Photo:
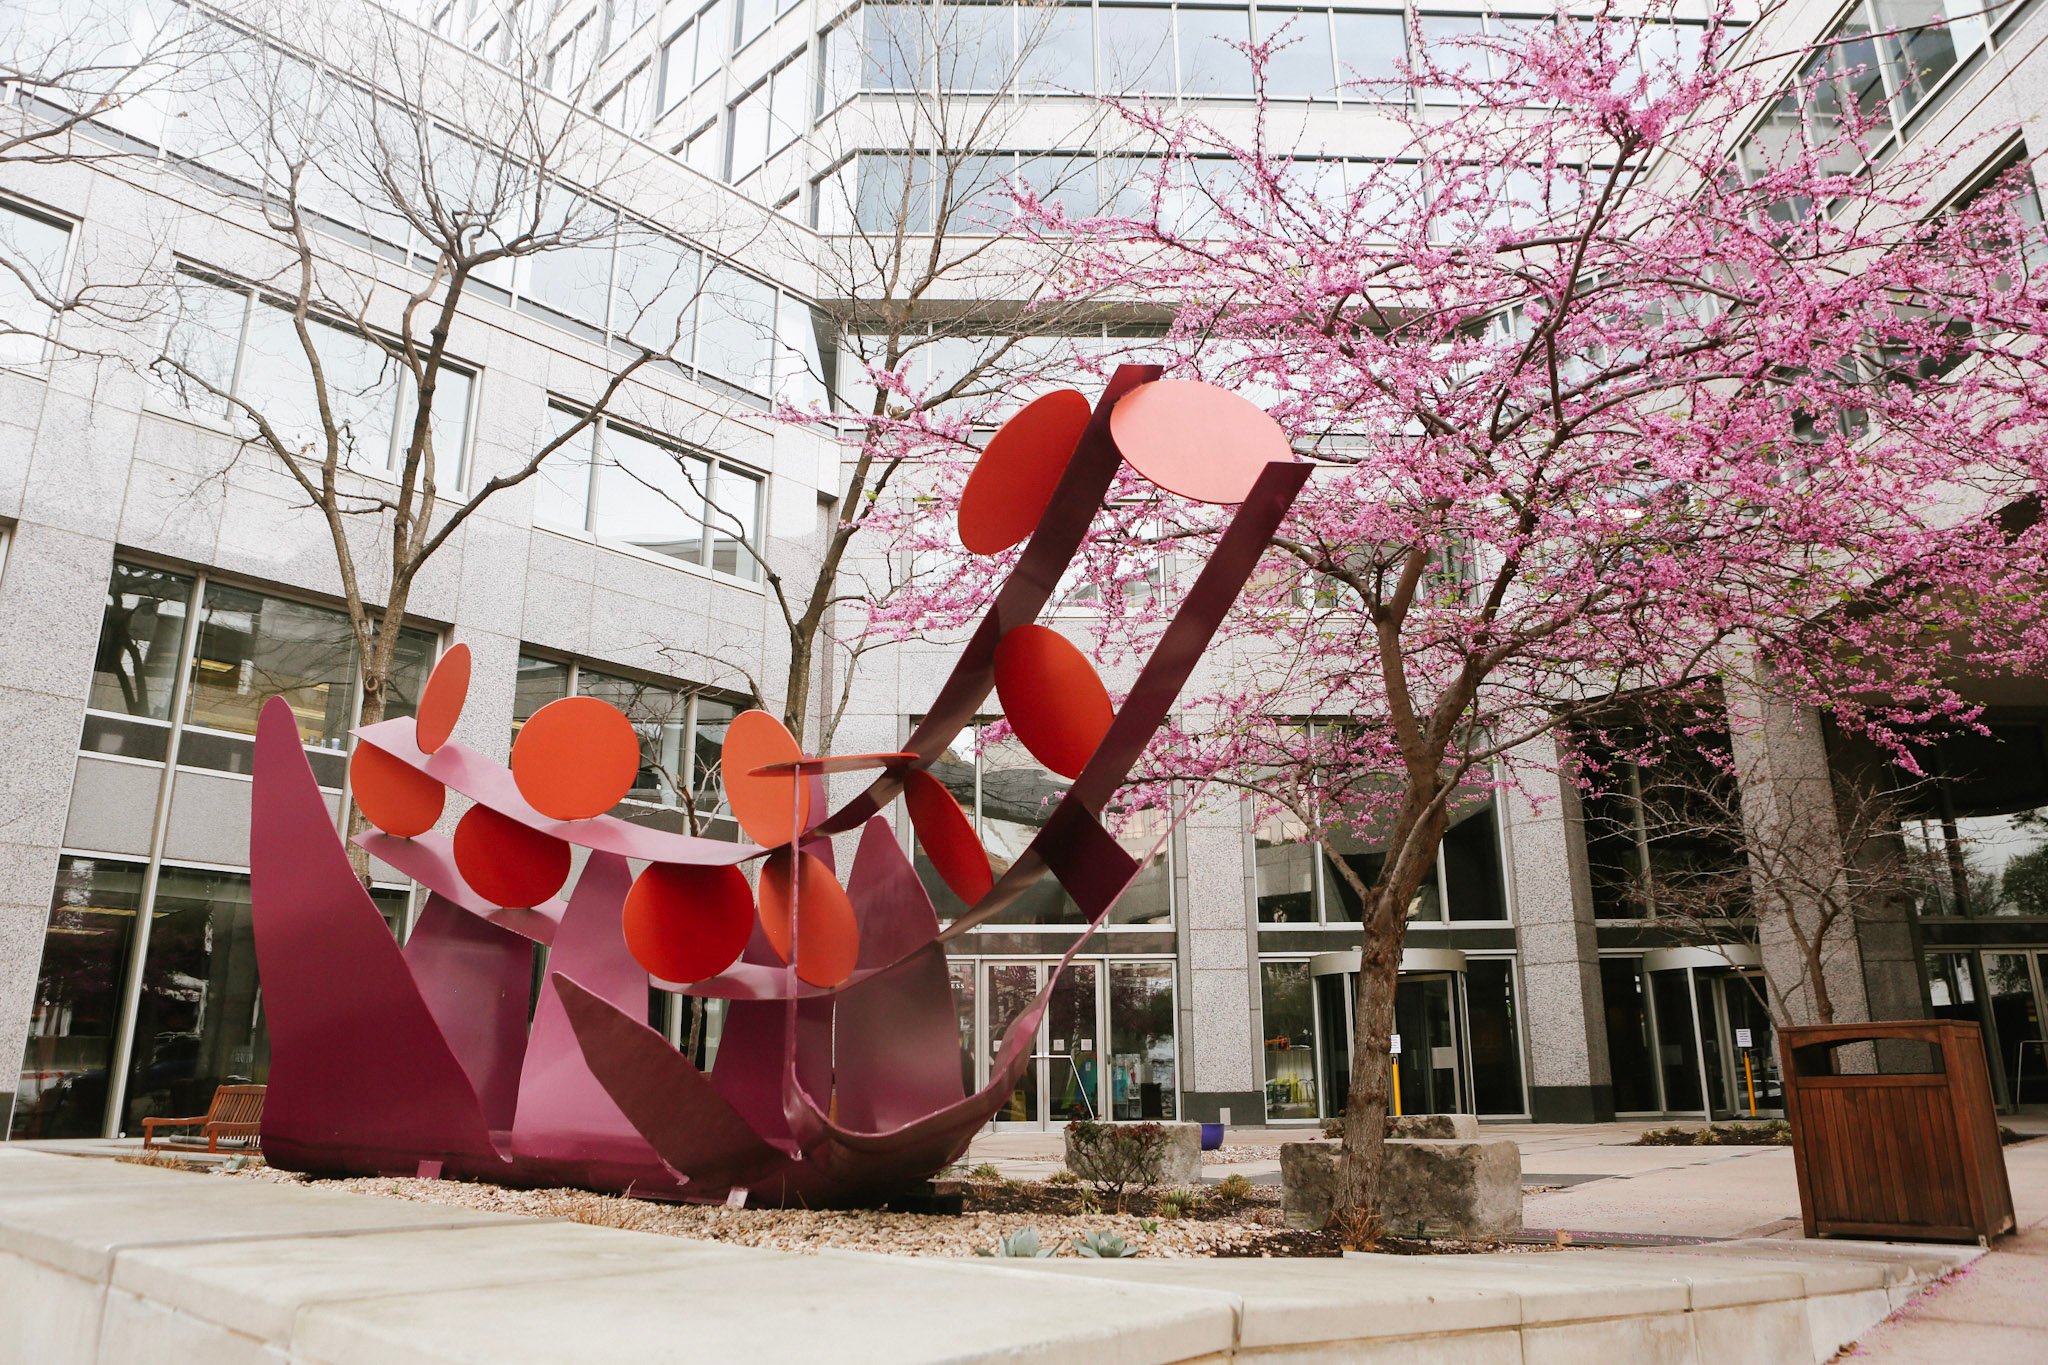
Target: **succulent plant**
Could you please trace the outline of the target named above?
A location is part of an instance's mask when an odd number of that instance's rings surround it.
[[[1129,1245],[1119,1236],[1106,1230],[1095,1230],[1074,1238],[1075,1249],[1084,1257],[1109,1259],[1137,1256],[1137,1249]]]
[[[1184,1218],[1192,1216],[1199,1210],[1203,1201],[1201,1194],[1193,1189],[1176,1188],[1161,1192],[1156,1198],[1156,1207],[1159,1215],[1170,1218]]]
[[[976,1256],[999,1258],[1021,1258],[1031,1259],[1051,1257],[1057,1250],[1057,1246],[1042,1246],[1037,1232],[1030,1228],[1024,1228],[1000,1237],[994,1249],[977,1249]]]

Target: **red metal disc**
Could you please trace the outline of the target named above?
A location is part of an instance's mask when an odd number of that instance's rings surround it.
[[[798,859],[796,973],[803,982],[822,987],[837,986],[850,976],[858,961],[859,931],[851,901],[828,867],[810,854],[786,850],[770,855],[763,864],[759,884],[760,918],[765,935],[775,951],[787,961],[791,950],[791,853]]]
[[[1027,539],[1042,517],[1092,415],[1089,400],[1074,389],[1062,389],[1033,400],[1000,428],[980,456],[964,488],[957,513],[962,545],[975,554],[995,554]]]
[[[796,741],[778,718],[756,708],[736,716],[728,725],[722,748],[721,768],[727,800],[740,826],[754,842],[771,847],[791,842],[809,824],[810,784],[791,774],[762,774],[757,770],[779,764],[795,764],[805,757]]]
[[[358,743],[349,760],[349,778],[353,800],[372,825],[396,838],[412,838],[432,828],[443,811],[446,791],[442,783],[371,744]]]
[[[447,742],[463,708],[471,680],[472,660],[467,644],[457,643],[442,655],[435,665],[422,692],[416,715],[417,741],[422,752],[434,753]]]
[[[904,795],[913,829],[929,860],[952,892],[971,907],[993,887],[993,876],[988,858],[959,802],[941,781],[926,771],[917,770],[906,776]]]
[[[570,870],[571,850],[566,842],[514,820],[484,805],[475,805],[457,823],[453,839],[454,859],[465,882],[480,896],[498,906],[509,908],[533,907],[546,901],[562,889]]]
[[[998,644],[995,656],[995,686],[1004,711],[1019,742],[1046,768],[1068,778],[1077,778],[1105,736],[1115,715],[1112,703],[1092,665],[1076,646],[1050,628],[1028,623],[1009,630]]]
[[[1110,415],[1110,433],[1124,459],[1144,478],[1163,489],[1200,502],[1224,505],[1241,502],[1268,463],[1295,459],[1284,432],[1266,412],[1239,395],[1205,383],[1183,380],[1158,380],[1134,388],[1119,400]]]
[[[739,868],[653,863],[635,880],[623,904],[624,939],[635,960],[653,975],[665,981],[694,982],[716,975],[737,960],[751,936],[755,913],[752,891]]]
[[[632,725],[619,710],[598,697],[569,697],[544,705],[521,727],[511,752],[511,768],[521,795],[539,812],[558,820],[587,819],[612,809],[631,789],[640,767],[639,738]]]

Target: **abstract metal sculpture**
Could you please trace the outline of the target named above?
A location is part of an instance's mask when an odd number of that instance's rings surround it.
[[[1095,928],[1142,869],[1099,818],[1162,721],[1309,474],[1267,416],[1236,395],[1124,365],[1094,407],[1070,389],[1032,402],[995,436],[964,489],[958,518],[964,545],[986,555],[1028,542],[903,753],[808,757],[772,716],[750,711],[731,724],[721,760],[727,798],[750,843],[683,837],[608,816],[639,769],[638,739],[622,714],[595,698],[568,698],[541,708],[519,732],[508,771],[449,739],[468,684],[468,650],[458,644],[438,664],[416,716],[363,727],[349,765],[355,800],[374,827],[357,842],[428,891],[422,914],[401,950],[354,875],[283,700],[267,704],[257,738],[252,854],[255,933],[273,1054],[263,1147],[273,1165],[316,1172],[433,1174],[580,1186],[686,1199],[846,1205],[883,1198],[953,1162],[1014,1089],[1052,990],[1086,931],[1003,1035],[985,1088],[965,1094],[945,944],[995,916],[1050,871]],[[1124,462],[1166,491],[1239,508],[1119,708],[1074,645],[1035,622]],[[927,770],[995,690],[1021,743],[1072,783],[1026,851],[998,877],[956,801]],[[707,1074],[644,1023],[649,987],[728,1001],[720,1050]],[[900,794],[932,867],[969,908],[944,927],[883,812]],[[875,770],[863,793],[828,813],[822,774]],[[536,1013],[525,1019],[534,943],[551,949]],[[452,790],[472,802],[449,837],[433,832]],[[844,886],[836,875],[832,838],[859,835]],[[586,857],[564,900],[576,848]],[[757,891],[739,869],[758,862]]]

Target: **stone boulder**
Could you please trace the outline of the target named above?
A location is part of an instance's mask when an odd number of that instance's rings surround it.
[[[1480,1134],[1477,1117],[1467,1114],[1420,1114],[1393,1117],[1389,1118],[1387,1137],[1395,1139],[1444,1139],[1477,1140]]]
[[[1160,1123],[1148,1125],[1100,1125],[1113,1142],[1119,1133],[1128,1136],[1133,1128],[1149,1126],[1161,1130],[1163,1147],[1158,1169],[1157,1188],[1190,1187],[1198,1185],[1201,1179],[1200,1124]],[[1097,1179],[1095,1163],[1084,1144],[1077,1146],[1076,1130],[1079,1125],[1069,1123],[1064,1138],[1064,1160],[1067,1169],[1091,1184]]]
[[[1433,1138],[1389,1139],[1380,1225],[1389,1236],[1495,1241],[1519,1230],[1522,1224],[1521,1164],[1518,1146],[1509,1139]],[[1324,1141],[1283,1144],[1280,1148],[1283,1216],[1290,1227],[1318,1230],[1327,1223],[1337,1202],[1339,1144]]]

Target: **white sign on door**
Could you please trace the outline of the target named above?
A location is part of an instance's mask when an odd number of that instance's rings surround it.
[[[1752,1048],[1752,1031],[1747,1028],[1736,1028],[1735,1033],[1735,1044],[1738,1049],[1747,1050]]]
[[[1402,1052],[1401,1039],[1401,1035],[1396,1033],[1391,1036],[1390,1051],[1393,1055],[1398,1055]]]

